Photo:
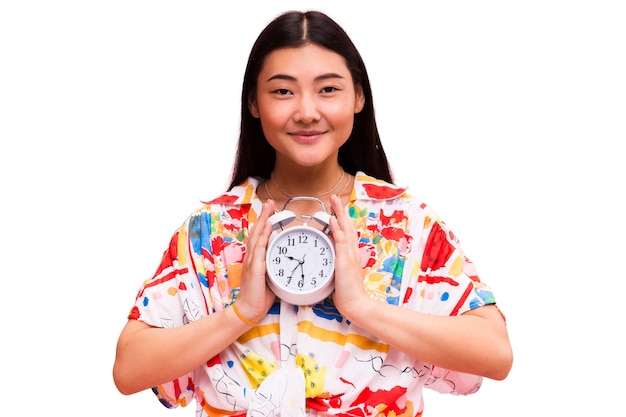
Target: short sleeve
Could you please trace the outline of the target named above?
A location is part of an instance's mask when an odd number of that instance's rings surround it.
[[[420,237],[420,244],[413,248],[407,259],[409,268],[405,269],[403,280],[407,284],[403,300],[406,307],[428,314],[454,316],[487,304],[495,304],[495,298],[490,288],[481,281],[474,265],[464,253],[457,238],[438,217],[431,213],[424,215],[422,224],[414,225],[412,230],[415,235]]]
[[[453,371],[443,368],[433,366],[430,376],[424,387],[443,394],[468,395],[472,394],[478,391],[482,385],[483,377],[476,375]]]
[[[129,318],[143,321],[152,326],[166,328],[182,326],[207,315],[207,309],[202,287],[191,261],[186,227],[182,226],[172,237],[169,244],[153,277],[144,282],[138,294]],[[180,405],[185,406],[193,400],[194,396],[194,371],[152,389],[162,404],[169,409]]]
[[[144,282],[138,294],[129,318],[143,321],[151,326],[168,328],[181,326],[207,315],[206,302],[197,276],[190,258],[188,241],[184,226],[174,234],[156,272],[152,278]]]
[[[408,283],[404,303],[406,307],[428,314],[435,315],[455,316],[487,304],[495,304],[495,298],[490,288],[482,283],[474,265],[462,250],[459,240],[439,217],[427,209],[424,216],[418,218],[423,221],[412,229],[416,236],[420,236],[420,243],[408,257],[409,268],[404,278]],[[434,366],[424,387],[440,393],[459,395],[468,395],[477,392],[482,385],[483,377],[476,375],[454,371]]]

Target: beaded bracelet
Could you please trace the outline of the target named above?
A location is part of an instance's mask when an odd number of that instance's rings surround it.
[[[242,315],[238,310],[235,305],[235,303],[234,302],[231,306],[233,310],[239,319],[248,324],[255,326],[259,324],[259,323],[249,320]]]

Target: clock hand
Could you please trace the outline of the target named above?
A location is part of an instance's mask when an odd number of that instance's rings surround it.
[[[300,264],[298,263],[292,270],[290,273],[289,279],[290,278],[292,278],[293,274]]]
[[[300,266],[301,272],[301,276],[300,285],[301,287],[304,286],[305,276],[303,269],[303,266],[304,260],[300,261],[302,262],[299,262],[298,266]]]
[[[299,264],[304,262],[303,259],[301,260],[289,255],[285,255],[286,258],[290,260],[294,260],[298,262]]]
[[[289,283],[293,277],[293,275],[298,266],[301,268],[301,278],[299,282],[300,287],[304,286],[304,279],[305,277],[303,269],[304,259],[306,255],[306,252],[301,259],[298,259],[290,255],[285,255],[286,258],[290,260],[294,260],[298,262],[294,268],[293,268],[288,277],[288,282],[286,283]]]
[[[304,286],[304,281],[305,277],[303,268],[304,260],[306,253],[305,253],[302,258],[303,259],[298,260],[298,264],[296,267],[300,266],[301,272],[301,279],[299,283],[300,287]],[[292,276],[295,269],[295,267],[293,272],[292,270]]]
[[[299,265],[301,268],[301,278],[298,284],[300,288],[304,287],[305,282],[305,276],[303,271],[302,264],[299,264]]]

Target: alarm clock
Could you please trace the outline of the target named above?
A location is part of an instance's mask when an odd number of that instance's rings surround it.
[[[266,252],[266,274],[268,286],[280,299],[294,305],[311,305],[321,301],[330,295],[334,289],[335,250],[333,241],[330,237],[329,222],[330,217],[322,201],[314,197],[293,197],[286,202],[282,211],[275,213],[268,219],[272,225],[273,230]],[[290,202],[297,200],[311,200],[319,202],[323,209],[310,216],[301,216],[306,219],[304,224],[284,229],[285,226],[296,219],[296,215],[291,211],[285,209]],[[322,225],[322,229],[307,225],[310,218]]]

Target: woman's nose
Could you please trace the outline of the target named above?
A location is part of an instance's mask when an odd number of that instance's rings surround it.
[[[298,102],[298,106],[294,114],[295,121],[304,123],[309,124],[319,120],[320,118],[320,113],[318,108],[318,104],[315,98],[307,95],[303,95]]]

